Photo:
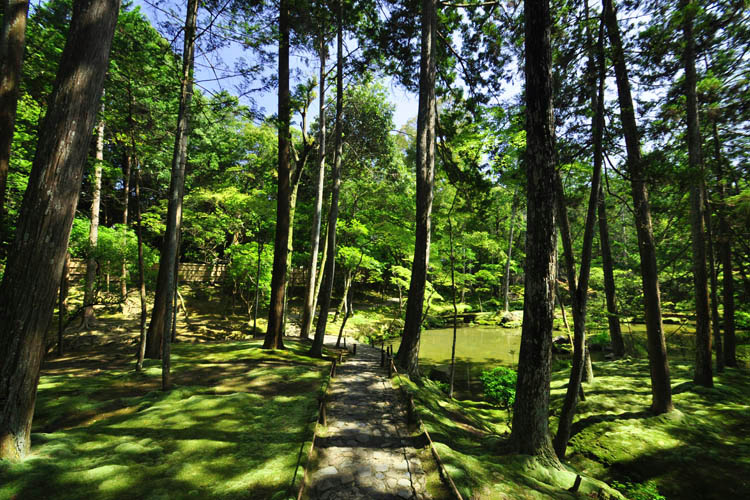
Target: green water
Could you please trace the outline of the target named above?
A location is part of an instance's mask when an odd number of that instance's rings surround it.
[[[516,367],[521,336],[521,328],[511,329],[487,326],[458,327],[456,338],[456,361],[455,392],[459,398],[477,398],[481,393],[481,383],[478,378],[482,370],[500,366]],[[427,376],[434,367],[448,374],[450,368],[453,328],[424,330],[421,334],[419,359],[422,373]],[[392,340],[394,350],[398,349],[399,339]]]
[[[491,326],[470,326],[457,328],[455,390],[458,398],[473,399],[481,398],[481,384],[479,377],[482,371],[499,366],[517,367],[522,328],[503,328]],[[419,357],[422,374],[428,375],[433,368],[448,373],[450,369],[451,351],[453,332],[452,328],[422,331]],[[689,324],[680,325],[664,324],[664,332],[667,342],[670,361],[677,362],[694,362],[694,326]],[[622,330],[627,352],[631,355],[645,358],[645,325],[622,323]],[[737,350],[743,365],[747,365],[746,346],[739,345]],[[592,358],[595,362],[603,359],[603,353],[593,351]],[[399,339],[394,339],[392,343],[394,351],[398,349]],[[554,331],[553,335],[565,335],[563,331]],[[590,335],[599,332],[595,329]]]

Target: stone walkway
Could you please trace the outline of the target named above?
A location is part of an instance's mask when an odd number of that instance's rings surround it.
[[[406,425],[406,409],[385,375],[385,369],[380,367],[380,351],[359,343],[356,356],[352,356],[337,368],[337,373],[330,390],[326,408],[328,433],[324,436],[316,438],[315,446],[318,454],[317,470],[311,472],[308,494],[310,498],[325,500],[362,499],[431,499],[425,488],[425,474],[420,460],[417,440],[408,436]]]

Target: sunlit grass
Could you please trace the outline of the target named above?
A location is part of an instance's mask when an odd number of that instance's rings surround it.
[[[167,394],[158,390],[159,362],[147,361],[145,374],[137,374],[126,368],[107,372],[87,372],[85,367],[65,374],[42,376],[30,459],[18,464],[0,463],[0,498],[114,499],[121,498],[268,498],[289,492],[300,455],[304,461],[317,414],[317,399],[327,379],[328,362],[304,357],[305,346],[289,341],[289,351],[266,351],[259,349],[260,341],[215,344],[174,345],[173,372],[176,387]],[[301,469],[297,470],[296,485],[300,484]]]

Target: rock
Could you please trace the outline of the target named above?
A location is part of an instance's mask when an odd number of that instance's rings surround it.
[[[523,311],[510,311],[503,313],[500,319],[500,325],[509,328],[514,328],[520,326],[522,322],[523,318]]]

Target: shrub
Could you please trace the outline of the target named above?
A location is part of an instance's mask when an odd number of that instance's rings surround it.
[[[517,377],[516,371],[512,369],[504,367],[497,367],[491,370],[486,370],[482,372],[480,379],[482,383],[485,396],[490,402],[505,409],[510,409],[515,401],[515,393]]]
[[[623,495],[632,500],[665,500],[665,497],[659,493],[655,483],[651,481],[643,483],[630,483],[632,482],[621,483],[614,480],[612,487],[624,494]]]

